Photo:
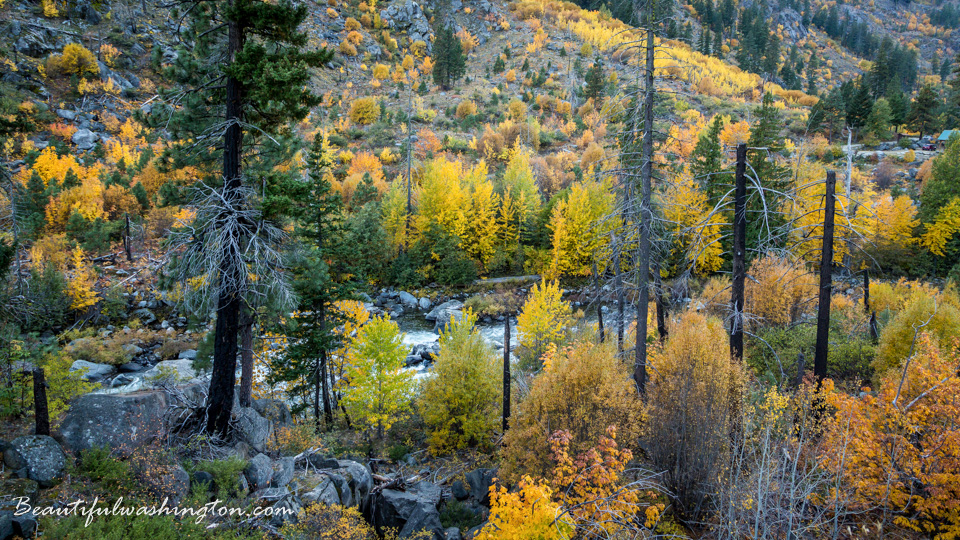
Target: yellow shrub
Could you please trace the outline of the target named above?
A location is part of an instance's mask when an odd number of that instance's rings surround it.
[[[355,46],[348,40],[344,40],[339,44],[338,48],[339,52],[345,56],[357,56],[357,50]]]
[[[358,45],[363,42],[363,36],[360,32],[354,31],[350,31],[347,36],[347,41],[355,45]]]
[[[352,17],[348,17],[345,21],[345,29],[349,31],[355,31],[360,29],[361,25],[356,19]]]
[[[72,300],[70,308],[76,310],[84,310],[98,302],[98,296],[93,287],[96,281],[96,275],[90,263],[85,260],[85,253],[79,246],[72,251],[73,272],[68,281],[68,286],[67,293]]]
[[[374,66],[373,71],[373,77],[378,80],[384,80],[388,78],[390,69],[388,65],[379,63]]]
[[[483,527],[475,538],[481,540],[515,539],[520,540],[559,540],[571,537],[574,528],[569,517],[560,517],[561,509],[558,504],[551,502],[553,493],[549,485],[541,480],[534,482],[528,475],[520,480],[518,492],[510,492],[504,487],[491,486],[490,491],[491,508],[489,523]]]
[[[802,261],[794,261],[768,254],[752,262],[745,285],[745,315],[752,325],[785,325],[796,320],[815,304],[814,300],[817,296],[817,286],[816,279],[804,266]]]
[[[105,44],[100,46],[100,53],[103,60],[106,64],[111,67],[115,67],[116,59],[120,56],[120,52],[117,48],[110,44]]]
[[[365,28],[370,28],[373,26],[371,17],[369,14],[365,13],[361,16],[360,21],[361,25]]]
[[[902,308],[883,329],[875,358],[872,365],[878,377],[882,376],[886,371],[899,369],[905,359],[909,356],[914,345],[914,337],[920,332],[926,333],[934,343],[946,346],[952,344],[954,339],[960,338],[960,300],[955,289],[951,287],[939,294],[931,294],[927,291],[918,290],[913,292]]]
[[[914,151],[915,150],[909,149],[911,150],[906,151],[903,156],[902,158],[903,162],[908,163],[910,163],[916,160],[916,155]]]
[[[421,57],[425,55],[427,51],[427,46],[425,42],[419,40],[412,43],[409,48],[411,53],[417,57]]]
[[[48,74],[59,73],[70,75],[77,75],[82,77],[99,75],[100,70],[95,55],[90,51],[81,45],[74,43],[70,43],[65,45],[61,54],[53,55],[48,58],[46,64],[46,70]]]
[[[514,99],[508,104],[508,117],[515,120],[520,121],[524,120],[526,118],[527,110],[527,106],[522,100]]]
[[[47,265],[52,265],[57,271],[62,272],[66,271],[67,267],[67,262],[68,246],[65,234],[47,234],[36,240],[30,250],[30,256],[33,265],[40,267]]]
[[[55,0],[41,0],[41,5],[44,16],[48,18],[54,18],[59,16],[60,12],[56,4]]]
[[[365,125],[374,123],[380,115],[380,107],[377,101],[374,97],[364,97],[354,100],[351,106],[349,114],[350,119],[357,124]]]
[[[471,100],[464,100],[458,104],[456,111],[456,117],[461,119],[470,116],[477,114],[477,107],[475,103]]]
[[[326,15],[330,18],[331,18],[335,19],[339,17],[339,15],[337,11],[331,7],[326,9]],[[335,0],[329,0],[327,1],[331,1],[335,4]]]
[[[547,356],[546,366],[541,374],[534,378],[528,395],[518,405],[504,439],[505,447],[500,476],[509,482],[516,481],[523,473],[546,478],[554,468],[548,436],[556,430],[566,430],[571,434],[570,453],[580,454],[593,447],[610,426],[615,426],[621,441],[628,441],[627,445],[632,447],[639,437],[644,421],[643,407],[630,374],[632,368],[617,358],[615,340],[608,340],[603,345],[590,341],[582,341],[561,349],[553,348]]]

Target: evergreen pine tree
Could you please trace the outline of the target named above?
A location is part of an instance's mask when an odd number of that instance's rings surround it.
[[[723,55],[722,46],[723,48],[722,32],[718,31],[714,33],[714,39],[713,43],[712,50],[713,55],[721,59]]]
[[[923,86],[917,96],[911,104],[909,112],[905,122],[913,129],[919,132],[920,137],[929,130],[935,129],[936,118],[935,113],[939,105],[939,98],[931,85],[929,84]]]
[[[260,212],[242,180],[254,176],[255,166],[244,168],[242,164],[260,160],[265,171],[272,169],[268,153],[285,154],[290,148],[260,142],[281,134],[293,122],[301,121],[320,100],[309,91],[310,67],[318,67],[332,59],[332,52],[325,49],[309,50],[306,34],[298,29],[308,14],[308,6],[287,0],[274,2],[263,0],[180,0],[189,25],[181,34],[183,45],[167,75],[187,89],[174,98],[182,105],[165,121],[155,114],[143,120],[154,124],[163,121],[175,141],[162,156],[161,165],[165,169],[194,165],[210,172],[210,164],[222,159],[222,172],[204,177],[206,202],[198,207],[193,229],[203,233],[183,237],[184,248],[170,268],[173,279],[183,282],[205,274],[210,283],[193,300],[205,309],[217,308],[212,374],[206,410],[206,430],[227,437],[234,398],[241,311],[260,300],[285,296],[286,284],[274,265],[281,261],[257,260],[253,271],[243,257],[250,250],[270,254],[263,244],[274,242],[280,234],[262,219],[249,219]],[[258,160],[244,160],[255,147]],[[230,241],[219,241],[228,230]],[[250,271],[262,272],[250,279]]]
[[[433,78],[435,83],[443,90],[450,90],[455,83],[464,75],[466,67],[466,56],[463,51],[460,40],[449,26],[444,26],[437,31],[436,38],[433,48],[434,56]]]
[[[272,378],[288,383],[292,394],[308,397],[300,403],[312,405],[317,431],[321,429],[321,417],[329,428],[333,418],[333,408],[330,391],[329,352],[339,346],[334,329],[342,323],[342,315],[331,307],[334,302],[350,298],[354,288],[348,269],[351,258],[343,227],[343,209],[340,195],[334,191],[330,182],[328,168],[331,163],[322,133],[315,137],[307,159],[308,177],[291,194],[300,204],[291,212],[297,219],[296,235],[303,247],[295,265],[293,286],[300,300],[300,308],[288,323],[284,333],[291,339],[286,354],[273,363]]]
[[[584,92],[584,97],[588,99],[592,98],[598,103],[603,99],[605,80],[602,64],[600,57],[598,56],[593,64],[588,70],[585,77],[586,85]]]
[[[905,95],[899,87],[899,83],[896,83],[896,89],[888,92],[890,109],[890,124],[897,133],[899,129],[905,122],[909,111],[909,103]],[[894,84],[892,81],[891,86]]]
[[[716,206],[726,191],[729,184],[729,179],[721,179],[718,175],[722,167],[723,154],[719,136],[724,126],[723,118],[718,114],[714,118],[707,132],[701,135],[691,155],[690,173],[705,187],[711,207]]]
[[[874,101],[866,84],[861,80],[847,106],[846,113],[846,121],[848,126],[857,130],[864,127],[871,112]]]

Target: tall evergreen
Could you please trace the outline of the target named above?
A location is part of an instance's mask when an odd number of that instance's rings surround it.
[[[705,188],[711,206],[716,206],[728,188],[729,179],[722,179],[717,175],[721,172],[723,157],[720,134],[724,126],[723,118],[718,114],[714,118],[708,130],[700,136],[691,156],[691,163],[690,167],[691,173]]]
[[[190,25],[181,35],[183,44],[168,75],[188,90],[170,98],[180,103],[166,124],[175,142],[162,158],[165,169],[193,165],[203,172],[201,193],[207,195],[192,226],[196,233],[185,238],[186,247],[171,270],[180,282],[203,275],[206,282],[202,308],[217,307],[211,384],[206,409],[206,430],[226,436],[233,405],[241,311],[269,297],[283,294],[287,290],[280,274],[264,260],[249,261],[246,254],[275,238],[267,238],[267,231],[274,231],[258,217],[260,209],[245,184],[270,153],[284,153],[290,149],[262,143],[283,137],[292,122],[301,121],[320,100],[307,89],[311,68],[329,62],[333,53],[325,49],[309,50],[306,34],[298,29],[308,14],[307,6],[287,0],[182,0],[178,9],[187,14]],[[249,278],[251,264],[265,271],[254,279]],[[209,165],[219,159],[222,166],[219,173]]]
[[[754,127],[747,145],[754,150],[748,151],[748,160],[762,189],[762,193],[752,182],[748,182],[747,227],[747,248],[754,256],[759,249],[777,247],[768,243],[782,244],[779,230],[784,224],[783,215],[779,212],[783,195],[786,191],[789,175],[787,169],[776,161],[776,153],[782,149],[782,141],[779,136],[782,125],[781,111],[775,106],[773,94],[767,92],[764,97],[760,106],[755,111]]]
[[[931,84],[923,86],[917,96],[911,104],[909,113],[907,117],[906,122],[911,128],[919,132],[920,137],[929,130],[935,129],[936,121],[936,114],[939,104],[939,99]]]
[[[603,99],[604,93],[605,80],[601,58],[598,56],[593,64],[588,70],[585,77],[586,86],[584,90],[584,97],[588,99],[592,98],[598,103]]]
[[[444,90],[450,90],[455,83],[465,74],[466,66],[466,56],[462,48],[460,40],[454,33],[450,26],[443,26],[436,32],[436,39],[433,46],[434,58],[433,76],[435,84]]]
[[[846,120],[848,126],[857,130],[864,127],[871,112],[874,100],[871,96],[869,87],[861,80],[846,107]]]
[[[333,406],[331,398],[329,352],[339,345],[334,329],[342,323],[342,313],[331,308],[334,302],[350,298],[355,288],[350,268],[353,258],[346,237],[341,196],[331,187],[329,166],[333,162],[321,133],[315,137],[306,162],[308,173],[307,179],[295,187],[292,194],[299,203],[293,213],[297,219],[296,236],[300,247],[293,270],[294,276],[293,287],[300,300],[299,310],[288,322],[285,334],[291,339],[284,357],[273,363],[274,380],[288,382],[292,394],[307,397],[298,404],[299,410],[312,405],[317,431],[321,429],[321,417],[329,429],[333,419]]]

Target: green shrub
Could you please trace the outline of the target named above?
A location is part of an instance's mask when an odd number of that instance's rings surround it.
[[[805,356],[805,371],[812,371],[813,367],[816,338],[816,327],[812,325],[802,325],[793,327],[775,327],[759,330],[756,337],[750,338],[750,344],[746,349],[746,363],[758,376],[769,378],[779,383],[796,381],[798,367],[798,358],[801,351]],[[835,379],[869,381],[873,374],[872,362],[875,356],[876,349],[867,336],[841,336],[839,329],[832,324],[830,346],[828,350],[827,371],[829,377]]]
[[[251,540],[262,537],[262,535],[239,531],[227,526],[221,526],[214,529],[207,529],[208,524],[203,521],[196,523],[196,518],[190,515],[181,521],[172,516],[124,515],[94,516],[89,525],[85,524],[87,517],[82,515],[73,515],[68,517],[46,517],[41,519],[40,526],[45,538],[51,538],[77,540],[169,540],[192,539],[217,540]],[[105,504],[100,503],[99,508],[105,508]]]
[[[215,485],[217,490],[217,497],[223,500],[227,500],[233,496],[240,495],[240,485],[239,476],[248,465],[247,461],[236,456],[232,456],[226,459],[206,461],[196,463],[195,470],[207,472],[213,476]]]
[[[454,499],[447,501],[440,513],[440,521],[444,528],[456,527],[464,531],[469,530],[479,525],[483,522],[482,516],[463,503]]]
[[[128,462],[122,461],[113,456],[108,448],[93,448],[80,452],[78,467],[78,472],[99,483],[108,490],[128,493],[134,490],[134,480],[131,466]]]

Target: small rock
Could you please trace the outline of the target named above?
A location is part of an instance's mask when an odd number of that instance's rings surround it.
[[[116,377],[114,377],[110,384],[111,388],[115,388],[128,385],[136,382],[137,378],[132,376],[128,374],[121,374]]]
[[[95,147],[96,143],[99,138],[97,134],[86,128],[82,128],[73,134],[71,138],[72,142],[81,150],[89,150]]]
[[[269,457],[261,453],[251,459],[248,465],[244,471],[244,475],[248,482],[251,489],[255,491],[269,487],[273,472],[272,463]]]
[[[270,487],[285,487],[293,478],[295,470],[295,461],[293,457],[284,457],[273,464],[273,474],[270,483]]]
[[[178,356],[179,359],[184,359],[195,360],[197,357],[198,351],[195,349],[188,349],[180,352]]]

